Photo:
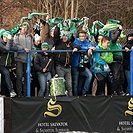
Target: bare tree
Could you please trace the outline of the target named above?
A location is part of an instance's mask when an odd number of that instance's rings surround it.
[[[1,11],[0,18],[0,27],[10,28],[18,23],[22,17],[26,17],[28,13],[35,12],[39,12],[48,13],[50,14],[52,18],[57,17],[61,17],[65,19],[77,17],[81,18],[85,16],[90,18],[89,21],[89,26],[91,25],[93,21],[98,20],[99,20],[104,23],[105,23],[107,19],[116,19],[122,21],[123,23],[124,28],[132,28],[133,26],[133,0],[126,0],[128,1],[122,0],[1,0],[0,5],[1,6],[0,11]]]

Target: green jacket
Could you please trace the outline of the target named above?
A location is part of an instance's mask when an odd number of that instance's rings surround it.
[[[112,50],[122,50],[122,48],[121,44],[116,42],[117,43],[113,43],[111,39],[109,48]],[[117,55],[123,57],[123,56],[122,52],[113,52],[114,55]]]
[[[122,47],[120,43],[118,42],[117,41],[117,40],[120,35],[122,30],[119,29],[115,34],[111,41],[110,40],[110,44],[109,48],[112,50],[122,50]],[[122,52],[113,52],[114,58],[114,60],[119,60],[121,58],[122,60],[123,56]]]
[[[113,56],[112,52],[101,52],[101,57],[104,61],[108,63],[112,63],[113,61]],[[110,50],[110,48],[107,48],[107,49],[104,47],[103,47],[101,42],[99,42],[98,45],[101,50]]]

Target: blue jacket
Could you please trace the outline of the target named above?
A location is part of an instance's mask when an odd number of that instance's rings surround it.
[[[86,39],[84,42],[82,42],[78,39],[80,38],[76,38],[74,42],[74,44],[76,44],[81,47],[81,50],[88,50],[90,46],[91,48],[92,45],[89,40]],[[80,58],[80,53],[79,52],[75,52],[74,54],[73,52],[72,58],[72,62],[71,66],[74,67],[78,67],[79,62]]]

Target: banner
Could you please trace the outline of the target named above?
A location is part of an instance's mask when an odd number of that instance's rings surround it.
[[[105,133],[112,132],[133,132],[133,116],[132,118],[133,112],[133,98],[129,96],[125,97],[120,96],[112,97],[107,96],[107,97],[98,96],[94,97],[95,96],[90,96],[88,97],[79,97],[81,98],[73,97],[57,97],[57,99],[54,99],[54,97],[44,98],[30,97],[32,98],[15,98],[11,99],[11,132],[14,133],[53,133],[66,132],[70,133],[71,131],[88,132],[102,132],[100,133],[107,132]]]
[[[0,97],[0,133],[4,133],[4,101],[3,97]]]

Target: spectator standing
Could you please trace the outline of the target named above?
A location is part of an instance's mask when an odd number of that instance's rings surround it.
[[[70,96],[74,95],[72,93],[72,84],[71,69],[71,61],[72,53],[68,52],[57,52],[59,53],[55,53],[56,70],[56,74],[57,73],[59,77],[63,77],[65,80],[66,86],[67,92],[68,90],[68,95]],[[73,52],[77,51],[79,48],[80,50],[80,46],[79,46],[75,44],[70,41],[70,35],[68,31],[66,31],[62,32],[61,40],[60,37],[60,31],[59,27],[55,27],[54,35],[55,49],[56,50],[73,50]]]
[[[79,77],[79,75],[85,76],[86,77],[84,85],[82,91],[82,95],[86,95],[88,93],[92,77],[92,73],[90,71],[87,67],[88,66],[84,66],[79,70],[79,64],[81,60],[80,59],[80,53],[74,53],[72,56],[72,80],[73,90],[74,96],[78,96],[79,95],[78,92],[78,83],[80,82]],[[82,30],[83,31],[79,31],[78,36],[79,34],[79,38],[76,38],[74,42],[76,44],[79,46],[80,46],[81,50],[88,50],[90,48],[94,49],[93,48],[95,47],[92,47],[92,45],[89,40],[85,39],[87,38],[86,33],[86,32]],[[84,55],[83,53],[83,57],[84,59]],[[81,64],[83,65],[81,62],[80,66]]]
[[[127,52],[123,52],[123,56],[124,58],[123,63],[125,74],[126,80],[127,82],[126,95],[129,95],[130,93],[130,53],[128,52],[130,49],[133,50],[133,33],[130,33],[129,35],[128,33],[126,45],[125,44],[124,48],[126,51]]]
[[[110,79],[109,81],[109,75],[108,75],[110,71],[109,65],[107,65],[113,62],[113,54],[110,52],[93,52],[93,58],[92,71],[95,76],[95,77],[97,80],[97,88],[96,95],[105,95],[105,86],[106,80],[109,84],[107,84],[107,87],[111,87],[109,86],[111,85]],[[109,37],[104,36],[101,41],[100,41],[96,47],[96,50],[109,50],[110,41]]]
[[[3,50],[10,50],[13,44],[13,40],[12,37],[8,31],[6,31],[2,33],[2,37],[0,39],[0,74],[1,72],[4,77],[4,79],[6,86],[8,89],[10,93],[10,97],[15,97],[17,95],[12,87],[11,79],[10,75],[10,71],[9,70],[11,66],[11,57],[9,52],[3,52]],[[2,91],[3,93],[3,90]]]
[[[37,89],[37,94],[39,92],[39,88],[40,88],[38,79],[35,77],[37,77],[37,73],[35,68],[34,65],[34,59],[37,53],[38,52],[34,52],[32,63],[31,68],[32,81],[31,86],[31,96],[35,96],[35,89]],[[41,36],[40,36],[37,34],[35,34],[34,39],[34,50],[41,50],[41,38],[42,40]]]
[[[125,93],[123,91],[123,85],[125,81],[124,71],[123,66],[123,53],[121,52],[113,52],[113,61],[110,65],[110,68],[113,75],[113,81],[112,86],[113,88],[112,93],[114,93],[114,95],[125,95]],[[115,32],[115,34],[112,34],[112,40],[110,42],[110,46],[109,46],[111,50],[122,50],[122,44],[121,46],[119,38],[122,30],[122,26],[120,24],[118,31]]]
[[[22,24],[21,31],[17,34],[14,36],[14,43],[17,44],[17,50],[25,50],[26,52],[26,53],[24,52],[20,53],[20,52],[15,53],[16,69],[16,77],[17,75],[16,84],[17,92],[19,97],[23,96],[27,96],[27,51],[28,52],[33,49],[33,40],[32,35],[28,33],[28,31],[30,28],[30,27],[29,23],[25,22],[23,23]],[[24,89],[22,86],[22,79],[24,76]],[[31,54],[31,58],[32,60],[32,56]],[[23,94],[22,92],[23,89]]]
[[[37,53],[37,54],[34,61],[34,66],[37,72],[39,82],[40,86],[40,90],[39,91],[38,96],[45,96],[43,95],[48,96],[49,94],[49,90],[48,92],[47,84],[48,80],[49,80],[53,77],[55,76],[54,62],[52,56],[49,56],[49,54],[45,52],[41,53]],[[48,50],[48,43],[42,43],[41,48],[43,50]]]

